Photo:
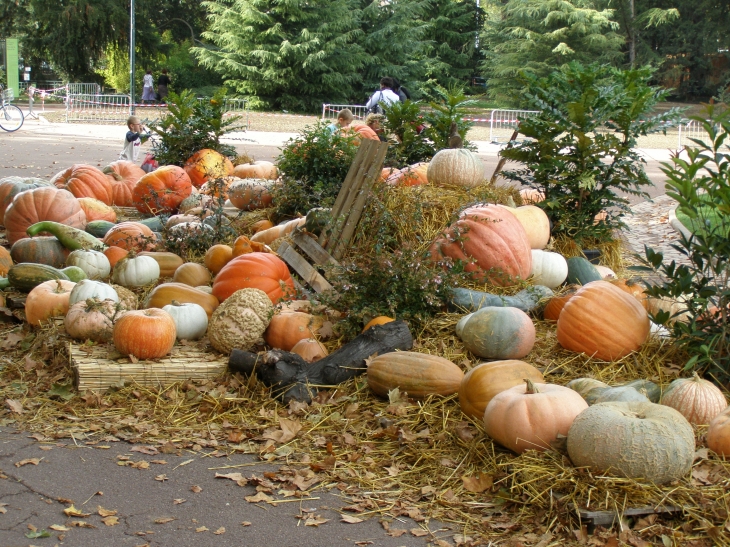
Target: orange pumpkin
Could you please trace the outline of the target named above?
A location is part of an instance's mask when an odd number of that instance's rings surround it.
[[[291,299],[294,292],[294,284],[286,263],[272,253],[253,252],[236,257],[223,267],[216,277],[213,286],[213,294],[222,302],[237,290],[245,288],[256,288],[265,291],[274,305],[281,300]]]
[[[120,247],[129,251],[150,251],[155,249],[156,245],[156,238],[151,229],[145,225],[137,222],[128,221],[116,225],[108,231],[103,240],[106,245]]]
[[[396,388],[410,397],[417,399],[424,399],[431,395],[438,395],[447,396],[457,392],[464,375],[463,371],[454,363],[440,356],[407,351],[393,351],[369,359],[367,367],[367,383],[371,390],[378,396],[387,398],[390,391]]]
[[[415,186],[425,184],[428,182],[427,175],[428,163],[422,162],[395,171],[385,180],[386,184],[393,186]]]
[[[68,191],[50,186],[41,187],[17,194],[6,211],[4,220],[8,241],[11,245],[18,240],[27,237],[26,228],[40,221],[53,221],[83,230],[86,225],[86,216],[76,198]]]
[[[169,353],[173,347],[176,339],[176,325],[171,315],[161,309],[148,309],[124,312],[115,322],[113,333],[114,345],[122,355],[132,355],[139,359],[160,359]]]
[[[211,278],[211,273],[206,267],[200,264],[188,262],[182,265],[176,270],[173,277],[173,281],[176,282],[183,283],[192,287],[205,286],[210,284]]]
[[[557,340],[564,348],[608,361],[619,359],[640,348],[648,337],[650,324],[647,312],[634,297],[606,281],[593,281],[581,287],[565,305],[560,313],[557,326]]]
[[[264,339],[270,347],[287,351],[291,351],[294,346],[302,340],[314,338],[323,323],[322,318],[303,312],[285,312],[273,316],[264,334]]]
[[[306,362],[314,362],[328,355],[328,352],[325,346],[317,340],[312,338],[308,338],[299,341],[292,347],[291,352],[300,355]]]
[[[87,222],[91,222],[97,220],[103,220],[114,223],[117,223],[117,214],[111,207],[94,198],[85,197],[77,199],[86,216]]]
[[[264,219],[256,222],[249,227],[253,230],[254,234],[255,233],[271,228],[275,225],[268,219]]]
[[[235,207],[243,211],[247,211],[265,208],[271,205],[273,198],[271,192],[271,182],[265,179],[243,179],[231,185],[228,192],[228,198]]]
[[[708,448],[718,454],[726,457],[730,456],[730,407],[727,407],[710,422],[706,438]]]
[[[530,243],[524,228],[512,213],[497,205],[468,207],[460,215],[460,219],[433,242],[430,248],[430,256],[433,261],[439,262],[448,257],[454,260],[460,260],[466,264],[465,269],[478,281],[487,281],[496,285],[505,286],[514,282],[515,278],[527,279],[531,273],[532,259]]]
[[[354,123],[349,126],[350,133],[355,135],[354,144],[359,145],[362,139],[368,139],[378,141],[380,140],[376,132],[372,128],[365,124],[361,123]]]
[[[36,178],[28,178],[11,176],[0,179],[0,224],[3,224],[5,211],[12,201],[15,195],[23,191],[50,185],[48,181]]]
[[[167,165],[159,168],[147,174],[140,179],[135,186],[133,193],[134,206],[143,214],[173,213],[185,198],[191,195],[192,185],[190,178],[182,168],[172,165]]]
[[[222,268],[233,258],[232,253],[232,249],[230,246],[223,244],[216,244],[209,248],[204,257],[204,263],[207,269],[215,275],[219,273]]]
[[[13,264],[13,261],[10,252],[4,247],[0,247],[0,276],[6,276],[9,269]]]
[[[112,163],[102,169],[112,187],[112,204],[121,207],[134,207],[133,192],[136,183],[146,174],[144,170],[133,162],[125,160],[119,160]]]
[[[127,257],[130,252],[126,249],[120,247],[112,245],[104,249],[103,253],[109,261],[112,268],[121,260]]]
[[[565,293],[551,297],[543,311],[543,316],[545,320],[557,321],[562,310],[565,305],[580,287],[576,285],[571,285]]]
[[[232,250],[232,258],[245,254],[255,252],[265,252],[265,245],[261,243],[252,241],[245,236],[239,236],[234,242]]]
[[[81,164],[76,164],[53,176],[51,181],[57,188],[69,190],[76,198],[89,197],[97,199],[107,205],[111,205],[113,201],[113,193],[111,184],[103,172],[94,166]]]
[[[194,303],[200,305],[206,312],[209,318],[218,306],[219,302],[217,298],[211,294],[209,294],[185,284],[176,282],[162,283],[156,287],[148,294],[143,307],[148,308],[161,308],[170,304],[174,301],[181,303]]]
[[[263,179],[274,180],[278,178],[278,169],[272,162],[266,161],[255,161],[250,163],[240,164],[234,167],[233,172],[233,176],[243,179]]]
[[[647,310],[649,305],[648,296],[645,292],[644,287],[639,281],[633,280],[616,279],[610,281],[613,285],[630,294],[637,299],[642,306]]]
[[[693,425],[707,425],[728,406],[725,396],[721,390],[711,382],[703,379],[695,372],[691,378],[679,378],[674,380],[664,391],[661,398],[661,404],[673,408],[679,412]]]
[[[54,279],[40,284],[31,290],[26,298],[25,307],[26,320],[30,324],[36,326],[40,326],[49,319],[55,317],[61,317],[65,316],[69,309],[69,302],[71,291],[77,283],[71,281]]]
[[[368,322],[363,329],[362,333],[363,332],[376,325],[382,325],[391,322],[395,321],[395,319],[385,316],[377,316]]]
[[[198,188],[210,180],[224,177],[232,175],[234,170],[230,160],[215,150],[207,149],[203,149],[198,151],[186,161],[184,168],[194,186]]]

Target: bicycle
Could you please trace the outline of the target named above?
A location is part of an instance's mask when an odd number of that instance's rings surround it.
[[[4,90],[4,86],[0,85],[0,128],[8,132],[13,132],[21,128],[25,120],[22,110],[17,106],[10,104],[14,97],[13,90],[11,89]]]

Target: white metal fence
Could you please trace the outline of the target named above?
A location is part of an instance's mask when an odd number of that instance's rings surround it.
[[[362,120],[367,116],[367,108],[363,105],[351,105],[323,104],[322,109],[322,120],[335,120],[339,111],[346,108],[350,109],[355,119]]]

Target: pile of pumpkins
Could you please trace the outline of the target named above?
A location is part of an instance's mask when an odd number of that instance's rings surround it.
[[[294,286],[287,265],[265,246],[280,228],[267,221],[258,224],[251,239],[241,235],[232,245],[215,245],[206,252],[204,264],[185,262],[180,256],[160,249],[163,229],[174,238],[176,226],[184,226],[188,235],[195,224],[205,230],[204,208],[206,201],[222,196],[230,205],[248,211],[271,204],[270,188],[279,174],[271,162],[254,162],[233,167],[229,160],[212,150],[202,150],[190,158],[184,167],[164,166],[148,174],[131,162],[118,161],[101,170],[89,165],[74,165],[48,181],[15,177],[0,178],[0,221],[5,225],[10,251],[0,246],[0,288],[27,292],[25,311],[27,322],[38,327],[57,317],[72,338],[113,343],[122,354],[150,360],[168,355],[177,339],[196,340],[210,331],[209,339],[214,348],[227,354],[234,347],[246,349],[264,341],[277,348],[292,350],[298,343],[303,357],[312,360],[327,352],[313,337],[321,320],[291,304],[276,310],[273,305],[292,297]],[[117,223],[115,207],[133,207],[145,214],[172,214],[164,225],[161,216]],[[135,294],[153,287],[141,304]]]

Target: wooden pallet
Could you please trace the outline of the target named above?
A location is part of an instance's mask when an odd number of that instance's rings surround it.
[[[334,289],[317,269],[317,266],[336,266],[350,243],[367,201],[368,196],[374,184],[379,179],[388,144],[364,138],[332,208],[331,220],[323,230],[318,240],[297,228],[291,235],[291,243],[283,242],[276,252],[315,292],[320,293]]]
[[[121,355],[110,346],[82,346],[70,342],[69,347],[70,360],[74,372],[76,388],[81,392],[89,390],[104,390],[110,387],[131,383],[146,386],[162,386],[185,380],[205,380],[213,378],[225,372],[227,368],[227,356],[205,352],[193,346],[174,346],[170,355],[158,361],[140,361],[133,364],[129,358]]]
[[[669,516],[673,516],[677,513],[681,513],[683,509],[678,506],[643,506],[645,507],[627,508],[620,511],[593,511],[576,507],[572,507],[582,522],[590,526],[610,526],[614,523],[626,518],[639,517],[654,514]]]

